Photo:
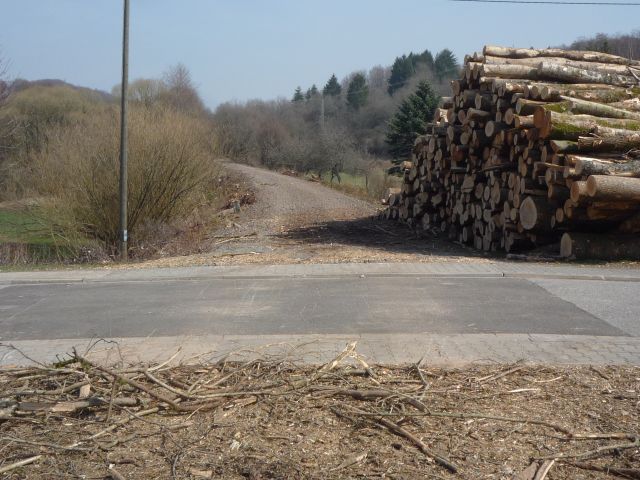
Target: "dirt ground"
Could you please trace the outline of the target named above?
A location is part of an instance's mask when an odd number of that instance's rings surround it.
[[[320,366],[298,365],[291,357],[255,357],[244,361],[221,361],[178,366],[168,365],[98,366],[80,355],[56,366],[0,369],[0,477],[9,479],[110,478],[205,479],[302,479],[380,478],[401,479],[550,479],[640,478],[640,367],[554,367],[519,364],[474,366],[458,369],[430,368],[427,358],[412,366],[368,366],[351,343],[334,361]]]
[[[242,207],[240,212],[225,217],[225,227],[214,233],[210,251],[202,254],[164,258],[136,264],[137,267],[165,267],[214,265],[369,262],[483,262],[491,257],[454,243],[441,236],[426,233],[419,238],[404,226],[376,219],[381,206],[356,198],[314,182],[250,166],[230,163],[226,167],[247,179],[255,193],[256,203]]]

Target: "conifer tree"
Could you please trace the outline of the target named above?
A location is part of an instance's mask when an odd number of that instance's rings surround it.
[[[325,86],[323,90],[323,95],[340,96],[342,89],[334,73],[331,77]]]
[[[418,86],[416,91],[404,100],[400,105],[388,125],[388,129],[386,138],[386,142],[389,146],[389,150],[394,159],[394,163],[398,164],[407,159],[410,155],[416,137],[425,133],[427,124],[432,120],[435,110],[438,106],[439,98],[433,91],[430,85],[426,82],[421,82]]]
[[[362,73],[358,73],[353,76],[348,86],[347,95],[347,103],[352,109],[356,110],[365,105],[369,92],[368,86],[366,84],[366,78]]]
[[[293,102],[299,102],[304,100],[304,94],[303,96],[302,90],[300,86],[298,86],[295,91],[294,94],[292,101]]]

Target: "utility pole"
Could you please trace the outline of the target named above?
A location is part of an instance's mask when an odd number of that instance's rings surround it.
[[[129,45],[129,0],[124,0],[123,44],[122,64],[121,105],[120,160],[120,252],[121,260],[127,261],[128,257],[128,220],[127,216],[128,178],[128,162],[127,147],[128,143],[127,126],[127,108]]]

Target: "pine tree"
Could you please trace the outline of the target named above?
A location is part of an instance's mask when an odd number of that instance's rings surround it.
[[[411,76],[415,73],[415,67],[413,59],[413,53],[408,56],[404,55],[396,58],[392,66],[391,74],[388,81],[388,92],[391,96],[396,91],[406,85],[406,83]]]
[[[318,95],[318,90],[315,84],[313,84],[311,88],[307,89],[305,96],[306,100],[310,100],[313,97],[317,95]]]
[[[323,90],[323,95],[339,96],[342,89],[334,73],[331,77],[325,86]]]
[[[362,73],[358,73],[353,76],[348,86],[347,95],[347,103],[352,109],[356,110],[365,105],[369,92],[368,86],[366,84],[366,78]]]
[[[453,78],[458,74],[458,66],[456,56],[448,49],[444,49],[436,55],[434,62],[434,72],[439,81],[441,82],[446,79]]]
[[[387,131],[386,142],[389,146],[389,150],[394,159],[394,163],[398,164],[409,157],[416,137],[425,133],[427,124],[430,122],[438,105],[439,98],[433,91],[430,85],[426,82],[421,82],[418,86],[416,91],[404,100],[400,105],[397,111],[389,122]]]
[[[302,90],[300,86],[298,86],[295,91],[294,94],[292,101],[293,102],[299,102],[304,100],[304,94],[303,96]]]

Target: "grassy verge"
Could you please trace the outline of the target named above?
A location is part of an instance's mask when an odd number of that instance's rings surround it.
[[[382,169],[378,170],[376,168],[368,177],[362,174],[354,174],[343,172],[340,173],[340,182],[335,178],[332,180],[330,172],[324,172],[320,180],[323,184],[332,188],[362,199],[378,203],[383,196],[386,189],[390,187],[399,186],[400,179],[392,176],[388,176]],[[312,173],[305,177],[309,179],[318,179],[318,174]]]

